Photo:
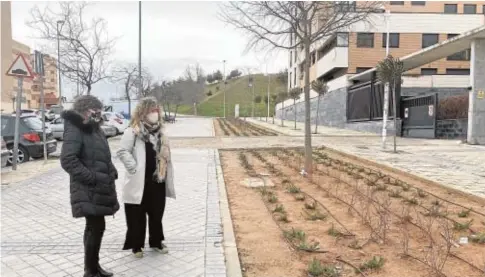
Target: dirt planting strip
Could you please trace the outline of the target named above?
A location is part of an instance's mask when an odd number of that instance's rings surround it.
[[[454,253],[450,252],[450,256],[455,258],[467,264],[475,270],[485,273],[484,270],[479,268],[479,267],[472,263],[467,261],[463,258]],[[350,187],[352,187],[352,183],[351,185],[348,181],[343,180],[342,175],[341,177],[340,173],[338,177],[332,176],[328,171],[324,173],[331,177],[335,178],[342,182],[347,184]],[[290,156],[293,160],[298,157],[294,157],[302,154],[300,153],[296,153],[296,155],[292,155],[288,150],[283,150],[283,153],[284,152]],[[439,217],[445,218],[453,223],[456,229],[457,224],[461,224],[462,223],[457,223],[456,221],[445,216],[441,216]],[[331,161],[325,165],[331,165],[335,165],[339,166],[341,163],[333,161]],[[418,227],[424,232],[432,232],[426,230],[422,227]],[[468,229],[472,232],[474,230],[470,230],[470,228],[464,228],[462,224],[460,228]],[[384,179],[382,178],[388,176],[384,175],[381,174],[380,179]],[[293,166],[293,170],[298,170],[298,168]],[[428,237],[433,241],[432,235]],[[423,206],[423,208],[428,211],[430,210]],[[477,249],[477,251],[483,251],[483,249]],[[340,167],[336,168],[340,171],[341,169]],[[464,206],[460,205],[458,206],[462,207]],[[417,259],[419,259],[416,257],[412,257]],[[449,201],[450,202],[454,203],[455,202]],[[296,163],[291,163],[294,164]]]
[[[296,215],[289,211],[275,211],[280,207],[286,207],[275,203],[271,206],[271,198],[278,194],[277,200],[283,198],[281,192],[277,193],[276,189],[264,187],[259,190],[262,196],[262,200],[265,204],[267,211],[271,214],[275,224],[279,227],[284,239],[289,246],[296,251],[311,253],[326,253],[333,256],[335,260],[347,265],[358,272],[363,276],[367,276],[355,264],[348,260],[343,258],[338,254],[331,250],[322,250],[318,248],[319,243],[313,244],[309,244],[305,241],[299,241],[288,237],[296,233],[301,232],[305,229],[292,227],[291,232],[287,225],[294,225],[300,226],[296,224]],[[263,157],[256,151],[248,151],[256,160],[251,163],[248,162],[248,158],[244,153],[239,152],[240,161],[249,176],[255,176],[259,175],[255,171],[253,165],[258,168],[263,167],[267,169],[277,177],[272,180],[277,179],[278,187],[287,186],[293,186],[296,188],[288,176],[274,167],[274,165]],[[345,225],[340,222],[321,201],[319,201],[306,192],[300,190],[296,195],[305,195],[305,199],[310,198],[326,211],[333,221],[339,225],[345,232],[341,232],[335,229],[337,236],[348,237],[356,236],[350,232]],[[315,222],[321,224],[322,220],[328,222],[327,218],[319,220]],[[291,195],[284,201],[287,205],[290,200]],[[286,218],[286,213],[291,214],[291,220]],[[285,220],[281,219],[280,215],[285,215]],[[300,202],[309,205],[302,200],[295,200]],[[319,207],[315,206],[311,209],[316,209]],[[286,225],[281,223],[286,221]],[[330,227],[333,228],[333,222]],[[308,232],[310,235],[312,232]]]

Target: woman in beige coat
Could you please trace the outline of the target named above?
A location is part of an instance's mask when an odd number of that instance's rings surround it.
[[[151,98],[145,98],[140,100],[132,117],[130,127],[126,129],[121,139],[121,145],[117,155],[124,165],[126,170],[122,199],[124,203],[127,227],[126,239],[122,250],[130,250],[139,258],[143,257],[147,221],[146,219],[148,214],[149,246],[160,253],[168,253],[168,249],[162,242],[165,238],[163,232],[162,218],[165,210],[166,197],[175,198],[173,171],[170,149],[167,138],[163,132],[160,109],[155,99]]]

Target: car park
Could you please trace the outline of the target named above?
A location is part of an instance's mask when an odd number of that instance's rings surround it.
[[[50,123],[49,124],[49,128],[52,132],[53,137],[58,140],[63,140],[64,128],[64,119],[61,117],[59,117],[55,119]],[[110,125],[103,122],[101,126],[101,128],[105,136],[109,137],[116,136],[117,134],[117,129],[113,126]]]
[[[43,131],[42,126],[42,121],[34,114],[27,113],[21,115],[19,125],[19,143],[17,163],[23,163],[28,161],[32,158],[39,158],[43,157],[43,133],[45,132],[46,136],[47,154],[55,152],[57,148],[57,143],[51,131],[47,126]],[[7,114],[1,114],[1,130],[4,141],[5,139],[6,146],[9,151],[9,156],[6,164],[12,164],[13,160],[14,137],[15,127],[15,115]]]
[[[121,114],[116,112],[103,112],[102,116],[104,121],[106,125],[110,125],[116,128],[117,134],[121,134],[125,131],[129,124],[128,120]]]
[[[1,167],[5,167],[7,164],[9,156],[9,149],[8,151],[7,146],[5,141],[2,136],[1,143]]]

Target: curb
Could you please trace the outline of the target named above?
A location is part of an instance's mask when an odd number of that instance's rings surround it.
[[[220,211],[222,220],[223,230],[223,245],[225,257],[226,271],[227,276],[234,277],[242,277],[242,272],[239,258],[237,248],[229,205],[227,196],[226,187],[223,176],[222,168],[220,158],[219,151],[220,150],[216,149],[216,167],[217,179],[219,187],[219,193]]]

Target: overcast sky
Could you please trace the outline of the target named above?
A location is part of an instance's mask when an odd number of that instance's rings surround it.
[[[171,2],[142,2],[142,64],[148,68],[156,80],[176,78],[182,74],[185,67],[189,64],[200,63],[206,72],[211,72],[217,69],[222,70],[222,60],[227,60],[226,72],[238,67],[249,66],[259,68],[262,73],[266,70],[266,60],[270,72],[276,72],[286,67],[287,61],[287,54],[283,51],[276,53],[271,53],[269,59],[267,53],[244,53],[247,40],[244,34],[220,21],[217,16],[218,8],[218,2],[195,2],[173,1]],[[87,18],[96,17],[102,17],[107,21],[109,34],[118,38],[113,57],[116,63],[125,62],[137,62],[138,56],[138,2],[114,2],[93,2],[87,11]],[[12,3],[12,30],[13,38],[30,46],[33,50],[43,43],[34,39],[35,33],[24,23],[30,19],[30,9],[36,5],[44,8],[47,2],[13,2]],[[117,85],[101,84],[93,88],[93,93],[106,100],[122,90]],[[62,89],[65,96],[73,92],[73,86]],[[55,7],[58,3],[50,1],[49,6]]]

